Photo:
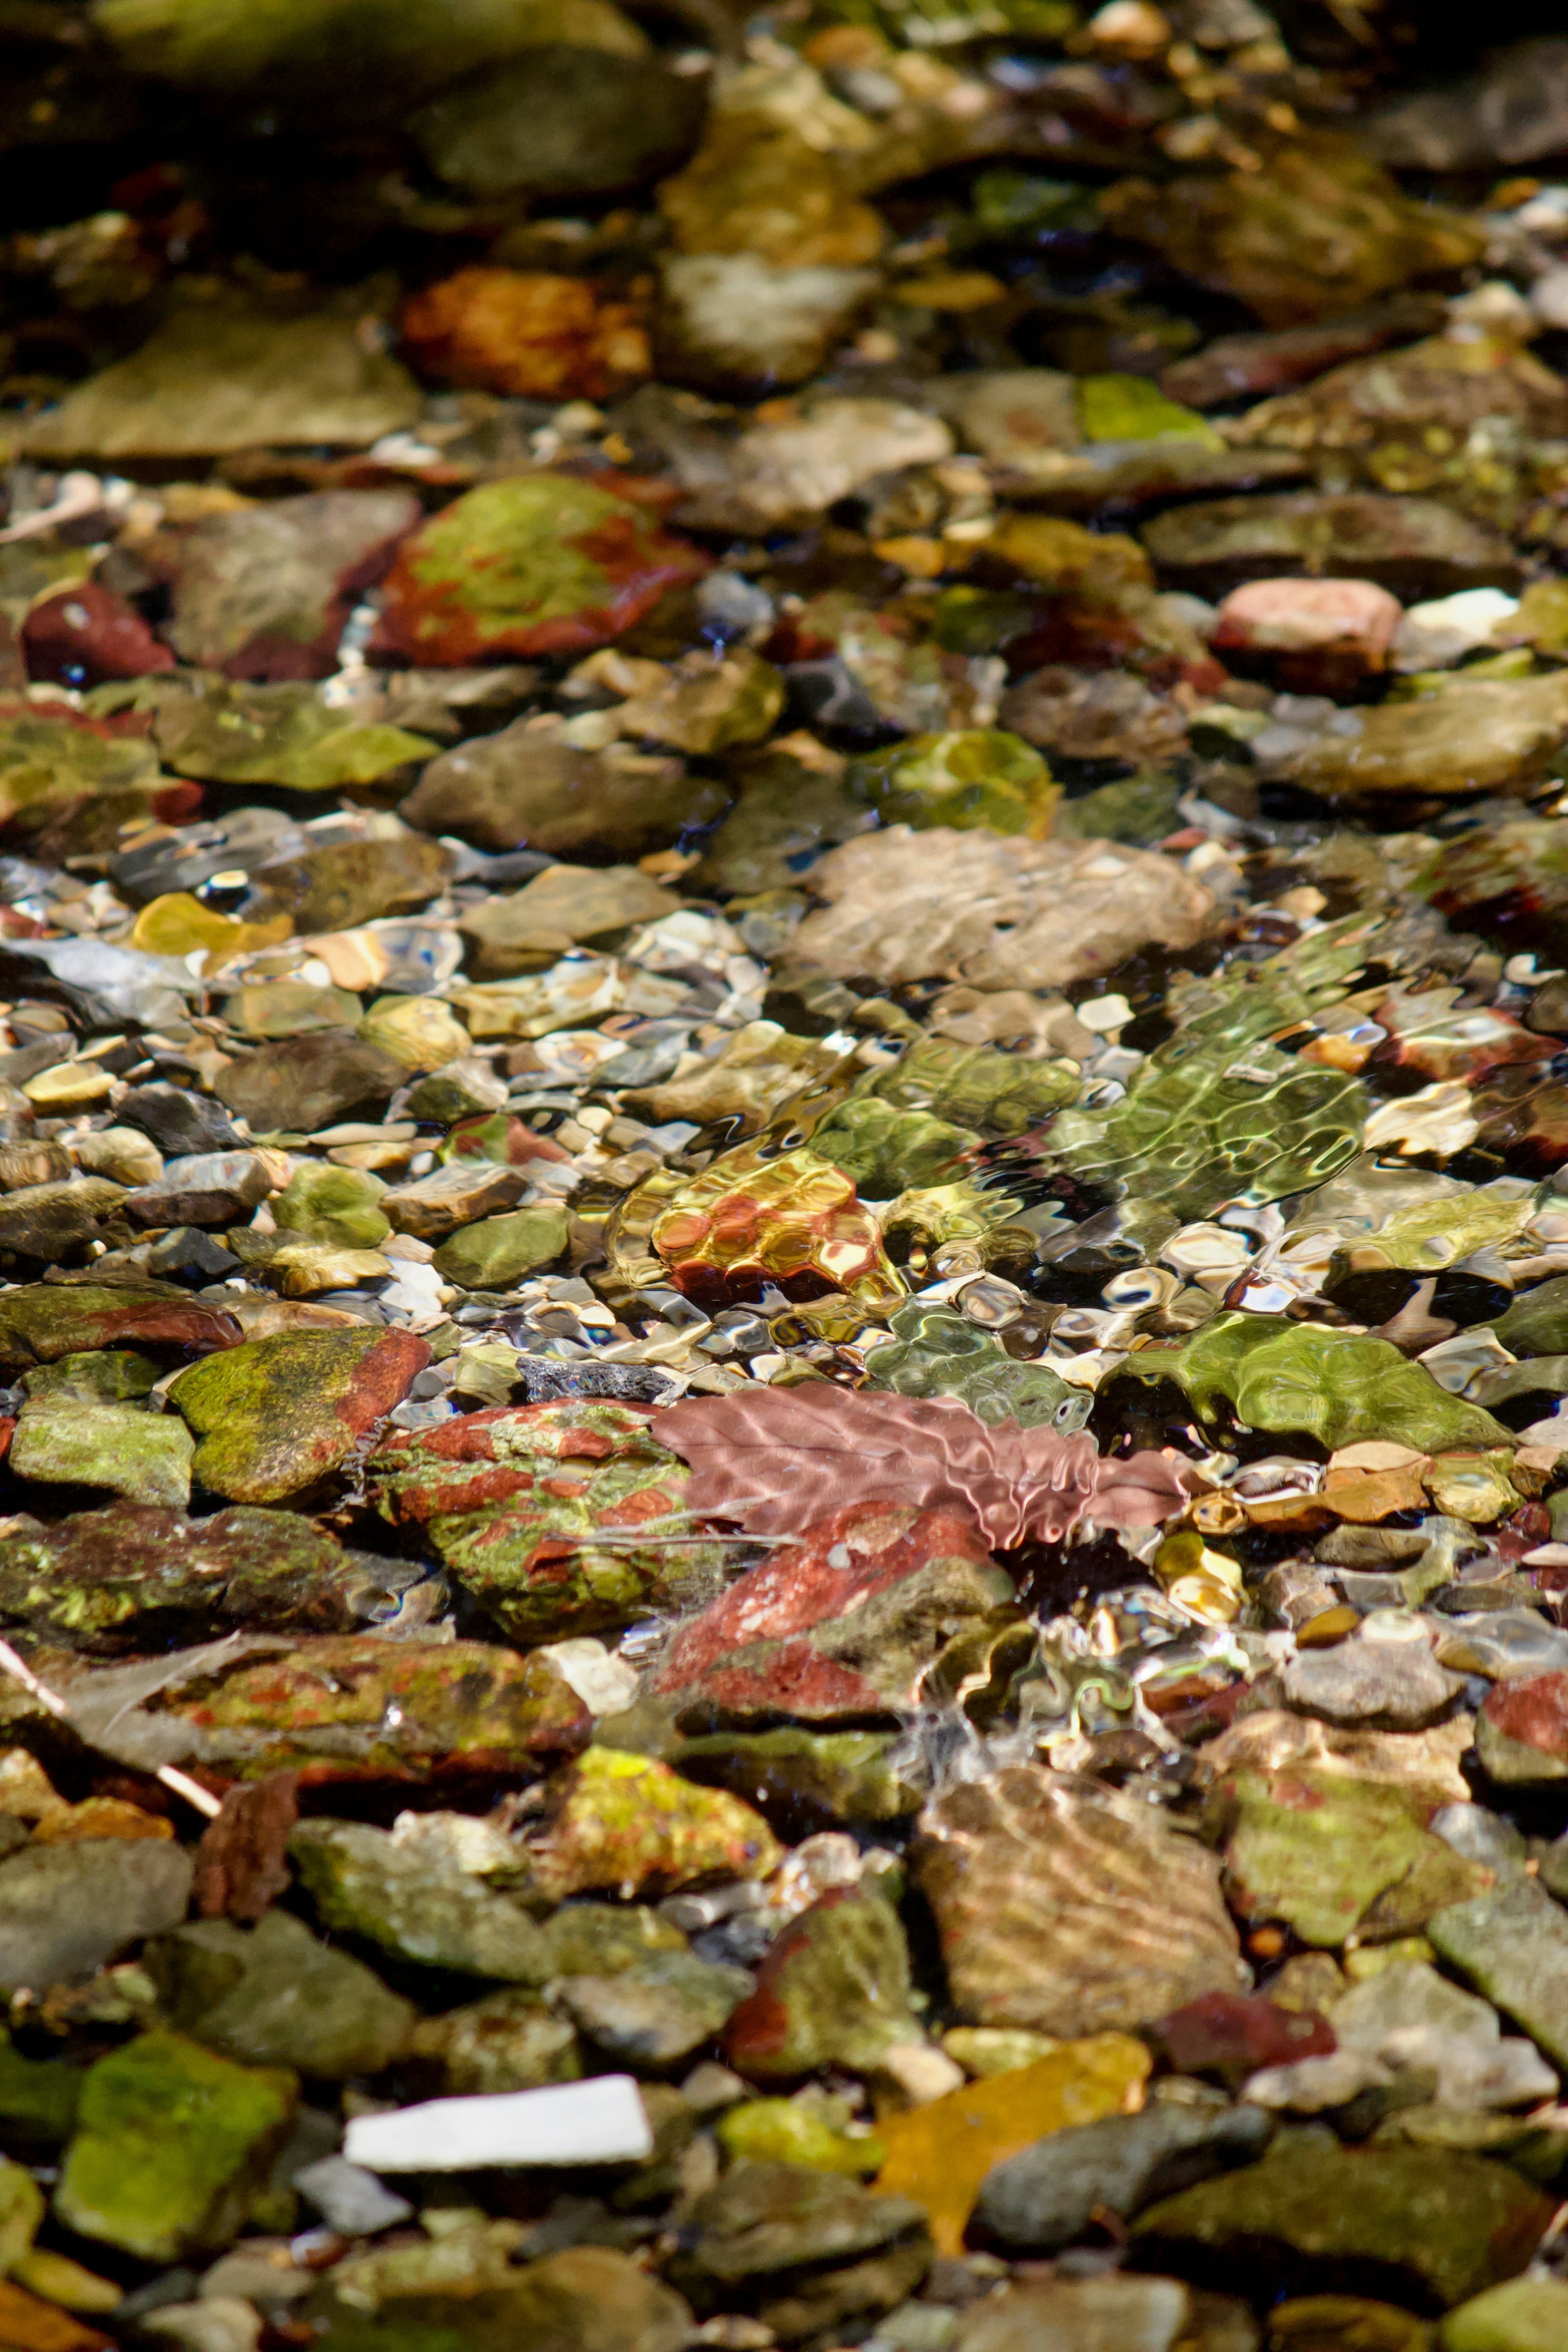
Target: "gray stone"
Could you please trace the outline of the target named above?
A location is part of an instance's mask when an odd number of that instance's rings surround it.
[[[1464,1677],[1442,1668],[1424,1643],[1351,1640],[1327,1649],[1303,1651],[1289,1661],[1281,1678],[1286,1703],[1296,1710],[1345,1727],[1399,1731],[1423,1729],[1445,1714],[1464,1687]]]
[[[411,2057],[438,2069],[441,2089],[452,2095],[492,2095],[579,2079],[584,2070],[572,2019],[557,2011],[541,1994],[524,1986],[510,1986],[484,1999],[424,2020],[416,2027],[410,2047]]]
[[[848,2319],[893,2308],[925,2275],[931,2252],[923,2207],[901,2196],[873,2194],[851,2180],[790,2164],[740,2162],[692,2206],[682,2231],[682,2247],[669,2265],[669,2279],[701,2314],[741,2307],[752,2311],[786,2344],[826,2333]]]
[[[1112,2116],[1082,2126],[1053,2132],[1032,2147],[994,2167],[982,2185],[973,2223],[986,2238],[1020,2252],[1052,2252],[1078,2238],[1098,2208],[1129,2218],[1147,2205],[1213,2175],[1260,2158],[1273,2135],[1273,2119],[1258,2107],[1210,2110],[1160,2104],[1131,2116]]]
[[[194,1874],[192,1855],[170,1839],[100,1839],[26,1848],[0,1864],[0,1990],[12,1993],[26,1986],[39,1991],[56,1983],[89,1975],[138,1938],[172,1929],[184,1918]]]
[[[400,2053],[415,2023],[416,2011],[361,1962],[318,1941],[300,1919],[273,1908],[250,1931],[222,1919],[202,1920],[155,1940],[144,1956],[171,2022],[206,2045],[250,2064],[290,2067],[304,2074],[330,2079],[376,2074]]]
[[[1497,2007],[1514,2020],[1560,2067],[1568,2067],[1568,1912],[1537,1882],[1522,1876],[1510,1880],[1491,1893],[1439,1912],[1428,1922],[1426,1933],[1441,1958],[1473,1984]]]
[[[303,2195],[330,2228],[346,2236],[371,2235],[412,2219],[414,2209],[405,2200],[386,2189],[376,2175],[340,2156],[330,2156],[307,2166],[293,2176],[291,2185]]]
[[[563,1980],[558,1996],[585,2036],[610,2057],[657,2071],[681,2061],[720,2032],[735,2008],[753,1990],[753,1979],[746,1969],[702,1960],[689,1952],[653,1954],[634,1969],[605,1976],[583,1976]]]
[[[1015,2286],[984,2300],[965,2316],[957,2336],[955,2352],[1173,2352],[1194,2340],[1191,2332],[1194,2299],[1186,2285],[1174,2279],[1110,2275],[1081,2279],[1059,2279]]]
[[[290,1842],[289,1853],[325,1926],[337,1932],[362,1935],[401,1958],[511,1982],[536,1983],[547,1976],[539,1929],[521,1906],[451,1864],[443,1864],[427,1845],[401,1844],[392,1834],[366,1824],[312,1820],[300,1825]]]

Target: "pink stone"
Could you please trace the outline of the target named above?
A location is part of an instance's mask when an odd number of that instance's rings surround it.
[[[1404,614],[1397,598],[1371,581],[1282,578],[1251,582],[1233,591],[1222,603],[1211,643],[1216,653],[1267,657],[1285,683],[1303,690],[1341,690],[1384,668],[1390,645]]]

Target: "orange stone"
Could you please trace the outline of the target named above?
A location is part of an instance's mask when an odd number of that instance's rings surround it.
[[[116,2352],[111,2339],[55,2305],[43,2301],[9,2281],[0,2279],[0,2346],[4,2352]]]
[[[784,1152],[760,1139],[724,1154],[668,1200],[651,1225],[651,1243],[676,1288],[707,1311],[757,1296],[770,1281],[793,1300],[807,1301],[837,1290],[873,1308],[896,1304],[904,1295],[902,1284],[884,1254],[877,1221],[858,1202],[854,1181],[805,1147]]]
[[[637,304],[604,300],[588,279],[475,264],[407,299],[402,320],[405,344],[418,364],[462,386],[541,399],[598,398],[651,373],[650,345]]]
[[[78,1804],[63,1806],[46,1816],[34,1832],[33,1843],[71,1843],[101,1839],[134,1840],[172,1838],[175,1833],[171,1821],[150,1813],[128,1800],[105,1796],[89,1798]]]
[[[889,2152],[873,2186],[878,2192],[908,2196],[925,2207],[938,2253],[955,2257],[963,2252],[964,2231],[985,2176],[994,2165],[1027,2148],[1050,2133],[1140,2109],[1152,2061],[1148,2047],[1132,2036],[1111,2032],[1068,2042],[1026,2066],[977,2082],[918,2108],[882,2119],[878,2126]]]

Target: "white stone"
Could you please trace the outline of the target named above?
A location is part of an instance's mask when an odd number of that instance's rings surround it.
[[[1495,646],[1500,628],[1518,613],[1519,600],[1496,588],[1477,588],[1411,606],[1405,613],[1394,639],[1391,665],[1398,671],[1409,672],[1452,666],[1469,653]]]
[[[641,2160],[652,2152],[653,2137],[636,2083],[630,2075],[616,2074],[526,2091],[436,2100],[388,2113],[353,2118],[348,2123],[343,2153],[350,2162],[380,2172],[461,2170],[493,2166],[572,2166]]]

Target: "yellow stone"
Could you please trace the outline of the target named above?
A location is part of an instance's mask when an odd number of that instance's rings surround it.
[[[35,1107],[53,1112],[72,1110],[101,1099],[112,1090],[114,1080],[100,1063],[88,1059],[51,1065],[25,1082],[22,1091]]]
[[[1062,2047],[1059,2040],[1021,2029],[958,2026],[942,2034],[942,2048],[973,2078],[987,2079],[1021,2070]]]
[[[183,958],[196,950],[206,950],[209,971],[233,957],[277,944],[292,935],[292,919],[286,913],[255,924],[240,921],[206,906],[191,892],[171,892],[154,898],[140,910],[131,936],[132,946],[144,952]]]
[[[1509,1475],[1512,1454],[1502,1449],[1485,1453],[1450,1453],[1432,1458],[1424,1471],[1425,1487],[1437,1511],[1474,1525],[1486,1525],[1510,1514],[1521,1499]]]
[[[359,1035],[414,1070],[433,1070],[468,1052],[471,1042],[470,1034],[446,1003],[433,997],[390,996],[379,998],[359,1025]]]
[[[1126,2034],[1107,2033],[1068,2042],[1027,2066],[981,2081],[916,2109],[887,2117],[879,2126],[889,2152],[874,2185],[879,2192],[908,2196],[926,2208],[937,2252],[955,2257],[963,2251],[963,2232],[984,2178],[993,2166],[1022,2151],[1047,2134],[1141,2108],[1152,2056],[1144,2043]]]
[[[1433,2335],[1427,2322],[1398,2307],[1357,2297],[1324,2295],[1294,2299],[1276,2306],[1269,2317],[1268,2352],[1429,2352]]]
[[[1097,533],[1066,519],[1010,512],[1005,515],[987,542],[988,551],[999,556],[1030,579],[1061,591],[1102,590],[1152,584],[1153,575],[1149,558],[1138,541],[1121,533]]]
[[[304,1298],[324,1291],[353,1288],[362,1283],[387,1277],[392,1272],[391,1262],[379,1252],[300,1244],[287,1245],[271,1257],[261,1270],[268,1283],[288,1297]]]
[[[35,2247],[12,2266],[10,2275],[15,2282],[47,2302],[74,2312],[100,2313],[115,2309],[124,2295],[119,2284],[99,2276],[69,2258],[53,2251]]]

